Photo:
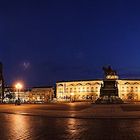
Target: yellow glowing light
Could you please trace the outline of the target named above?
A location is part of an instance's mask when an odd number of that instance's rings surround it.
[[[72,97],[74,94],[75,93],[71,93]]]
[[[118,79],[118,76],[116,75],[108,75],[107,74],[106,79]]]
[[[15,86],[15,87],[17,90],[21,90],[23,87],[24,86],[20,83],[17,83]]]

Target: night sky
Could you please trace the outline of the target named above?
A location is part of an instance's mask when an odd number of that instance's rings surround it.
[[[13,84],[17,80],[23,80],[26,86],[39,86],[54,85],[56,81],[67,80],[95,79],[103,77],[102,66],[111,65],[114,69],[118,71],[120,78],[140,78],[140,4],[139,0],[84,0],[26,0],[6,0],[0,3],[0,59],[3,63],[4,67],[4,71],[5,83],[9,85]]]

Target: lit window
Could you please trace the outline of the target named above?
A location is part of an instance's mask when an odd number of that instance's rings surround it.
[[[71,93],[73,91],[71,87],[70,90]]]
[[[85,92],[85,88],[83,86],[83,92]]]
[[[79,91],[80,93],[80,89],[79,87]]]

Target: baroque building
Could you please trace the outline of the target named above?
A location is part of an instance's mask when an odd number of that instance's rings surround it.
[[[56,85],[56,97],[58,101],[93,101],[93,102],[99,97],[100,93],[101,84],[103,83],[103,80],[93,80],[83,81],[79,80],[81,81],[67,81],[57,82]],[[120,98],[124,101],[140,101],[140,79],[120,79],[122,80],[117,80],[118,86],[118,93]]]

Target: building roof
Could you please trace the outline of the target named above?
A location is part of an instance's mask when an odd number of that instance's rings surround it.
[[[89,80],[84,79],[82,80],[71,80],[57,81],[56,83],[70,82],[79,82],[83,81],[85,82],[88,81],[86,82],[91,81],[103,81],[105,79],[87,79]],[[133,79],[135,78],[130,79],[126,78],[121,78],[123,79],[117,79],[120,80],[127,80],[131,81],[135,80],[136,81],[140,81],[140,79],[135,79],[137,78]]]
[[[129,80],[134,81],[132,80],[139,81],[140,81],[140,79],[133,78],[129,79],[127,78],[123,78],[118,80]]]
[[[69,82],[73,82],[86,81],[102,81],[104,79],[86,79],[88,80],[82,79],[84,80],[69,80],[61,81],[57,81],[56,83]]]

